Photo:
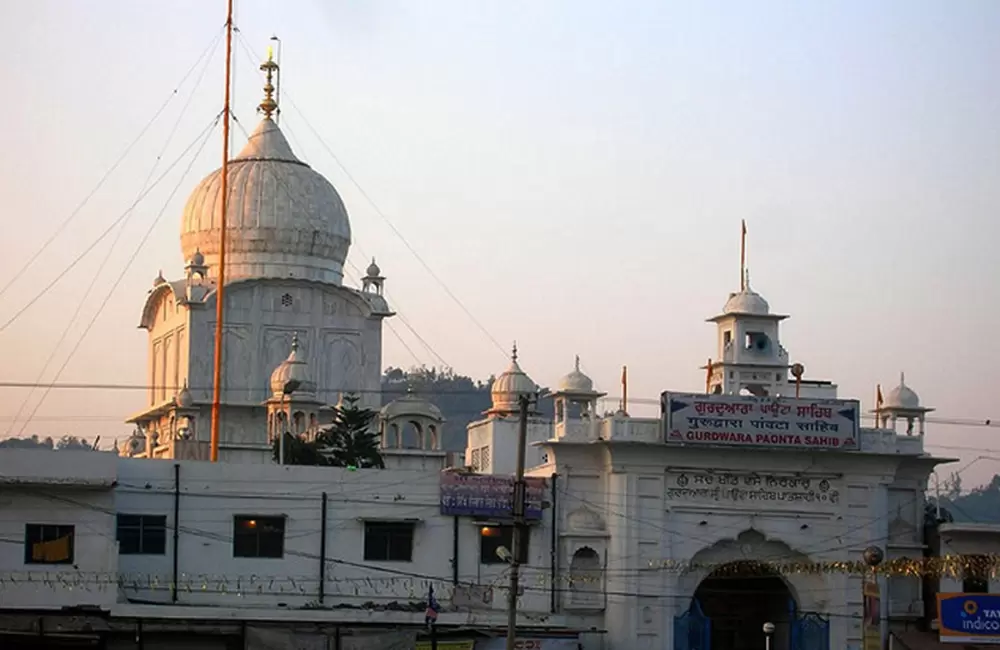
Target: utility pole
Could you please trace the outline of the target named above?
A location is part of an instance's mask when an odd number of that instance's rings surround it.
[[[513,492],[512,511],[514,524],[508,602],[508,625],[506,643],[506,650],[514,650],[516,638],[517,601],[519,586],[519,571],[525,531],[525,511],[526,493],[524,477],[528,418],[531,396],[526,393],[519,396],[519,430],[517,446],[516,471]]]

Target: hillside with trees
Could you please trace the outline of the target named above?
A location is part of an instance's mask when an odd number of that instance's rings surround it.
[[[989,483],[969,490],[964,490],[959,473],[953,473],[950,477],[942,482],[940,488],[942,519],[962,523],[1000,523],[1000,475],[995,475]],[[936,508],[935,496],[932,492],[929,496],[929,508]]]
[[[51,437],[47,437],[40,439],[36,434],[28,438],[10,438],[0,441],[0,448],[23,449],[45,449],[57,451],[64,450],[93,450],[92,444],[75,436],[69,435],[62,436],[59,440],[55,440]]]
[[[421,367],[404,370],[400,368],[389,367],[382,376],[382,403],[387,404],[391,401],[406,394],[409,390],[435,404],[442,412],[446,420],[443,428],[442,449],[449,451],[465,451],[468,424],[484,418],[483,414],[492,404],[489,390],[495,377],[491,376],[484,380],[474,380],[467,376],[456,374],[453,370]],[[544,416],[553,417],[553,401],[543,399],[537,408]]]

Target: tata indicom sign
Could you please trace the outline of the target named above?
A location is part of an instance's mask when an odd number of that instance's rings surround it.
[[[693,394],[664,392],[661,397],[665,442],[675,443],[751,447],[857,450],[860,409],[860,404],[855,400],[809,399],[731,395]]]
[[[940,641],[944,643],[971,644],[1000,644],[1000,594],[938,593],[937,601]]]

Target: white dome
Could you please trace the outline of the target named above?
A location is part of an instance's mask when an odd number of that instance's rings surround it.
[[[433,420],[444,421],[443,413],[436,405],[412,393],[407,394],[394,400],[382,408],[380,413],[383,419],[388,420],[409,417],[425,417]]]
[[[724,314],[769,315],[769,304],[762,296],[750,289],[748,282],[744,290],[738,293],[731,293],[723,309]]]
[[[227,279],[270,277],[293,277],[340,283],[351,239],[349,219],[343,201],[331,183],[295,156],[283,134],[270,118],[261,121],[238,156],[230,162],[228,171],[227,260]],[[221,168],[206,176],[191,194],[184,209],[181,230],[182,259],[190,260],[202,254],[211,276],[217,273],[220,237],[217,225],[221,215]]]
[[[314,394],[316,389],[315,383],[309,379],[306,361],[298,359],[298,339],[296,334],[292,340],[292,349],[288,357],[275,368],[270,377],[270,386],[272,393],[275,397],[283,397],[285,393],[285,388],[291,382],[296,382],[293,390],[288,395]]]
[[[558,392],[573,393],[592,393],[594,389],[593,380],[580,370],[580,364],[579,355],[575,359],[575,369],[560,379],[557,385]]]
[[[520,411],[519,396],[526,394],[534,394],[537,390],[537,385],[522,371],[517,362],[517,349],[515,344],[509,367],[495,379],[491,387],[492,405],[491,412],[504,413],[514,413]]]
[[[915,391],[905,385],[905,378],[902,372],[900,378],[900,384],[889,392],[885,398],[883,408],[919,409],[921,407],[919,397]]]

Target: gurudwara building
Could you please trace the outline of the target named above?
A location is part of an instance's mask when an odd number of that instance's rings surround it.
[[[866,633],[861,575],[843,568],[875,547],[888,559],[923,556],[924,496],[929,475],[941,461],[924,450],[926,408],[903,379],[878,408],[874,427],[861,427],[861,403],[838,397],[834,382],[809,380],[782,344],[780,329],[787,316],[776,314],[747,281],[709,321],[717,328],[717,350],[706,368],[704,394],[664,393],[660,418],[631,417],[626,407],[600,414],[601,394],[577,364],[545,399],[554,399],[554,421],[531,413],[528,424],[528,475],[550,479],[542,525],[551,527],[551,575],[571,584],[551,605],[552,613],[572,617],[585,629],[602,630],[600,647],[636,650],[739,650],[764,647],[763,622],[774,623],[773,649],[859,648]],[[344,285],[344,265],[352,236],[347,211],[335,188],[294,154],[268,111],[229,167],[228,248],[220,461],[247,464],[271,462],[270,440],[281,430],[304,435],[329,421],[331,406],[343,392],[359,393],[365,406],[379,408],[383,320],[393,315],[383,295],[384,276],[373,260],[356,289]],[[184,208],[180,238],[186,265],[181,279],[155,278],[139,320],[149,337],[147,406],[130,418],[137,430],[120,453],[139,458],[206,459],[207,453],[221,197],[220,170],[197,185]],[[538,389],[520,368],[515,349],[509,366],[492,384],[493,406],[468,427],[467,471],[482,474],[512,474],[518,434],[518,396]],[[419,424],[419,447],[411,455],[440,456],[441,410],[410,394],[383,408],[380,428],[387,453],[402,447],[401,425]],[[875,624],[883,638],[890,624],[918,619],[924,610],[919,576],[882,577]],[[444,609],[463,607],[440,594]]]
[[[925,614],[919,575],[881,577],[877,613],[864,611],[862,575],[857,569],[866,552],[891,560],[924,557],[924,498],[929,476],[940,460],[924,450],[925,408],[903,378],[879,406],[874,428],[860,427],[860,402],[839,399],[833,382],[807,380],[781,343],[780,326],[787,317],[772,312],[767,301],[747,284],[729,297],[720,314],[708,320],[717,327],[717,351],[707,368],[705,394],[663,394],[661,418],[633,418],[623,409],[601,417],[594,382],[576,367],[556,384],[554,422],[532,417],[529,422],[531,476],[554,477],[560,569],[600,587],[565,606],[583,613],[600,612],[600,622],[614,648],[694,650],[751,650],[765,647],[764,622],[775,626],[771,647],[778,649],[859,648],[866,632],[884,638],[891,626],[913,624]],[[466,463],[480,472],[513,472],[517,417],[508,393],[531,391],[534,384],[515,362],[497,379],[494,408],[470,427]]]
[[[270,438],[279,429],[303,433],[328,421],[330,406],[345,392],[358,394],[363,406],[378,407],[382,356],[382,321],[393,315],[383,295],[384,277],[373,259],[362,277],[360,289],[344,285],[344,270],[352,235],[346,206],[331,183],[296,156],[268,110],[228,169],[227,247],[220,460],[228,462],[270,462]],[[186,264],[183,278],[172,280],[157,276],[143,306],[139,326],[148,332],[148,406],[128,419],[137,426],[123,453],[153,458],[207,458],[213,379],[213,359],[222,189],[220,168],[201,181],[188,198],[181,220],[181,246]]]

